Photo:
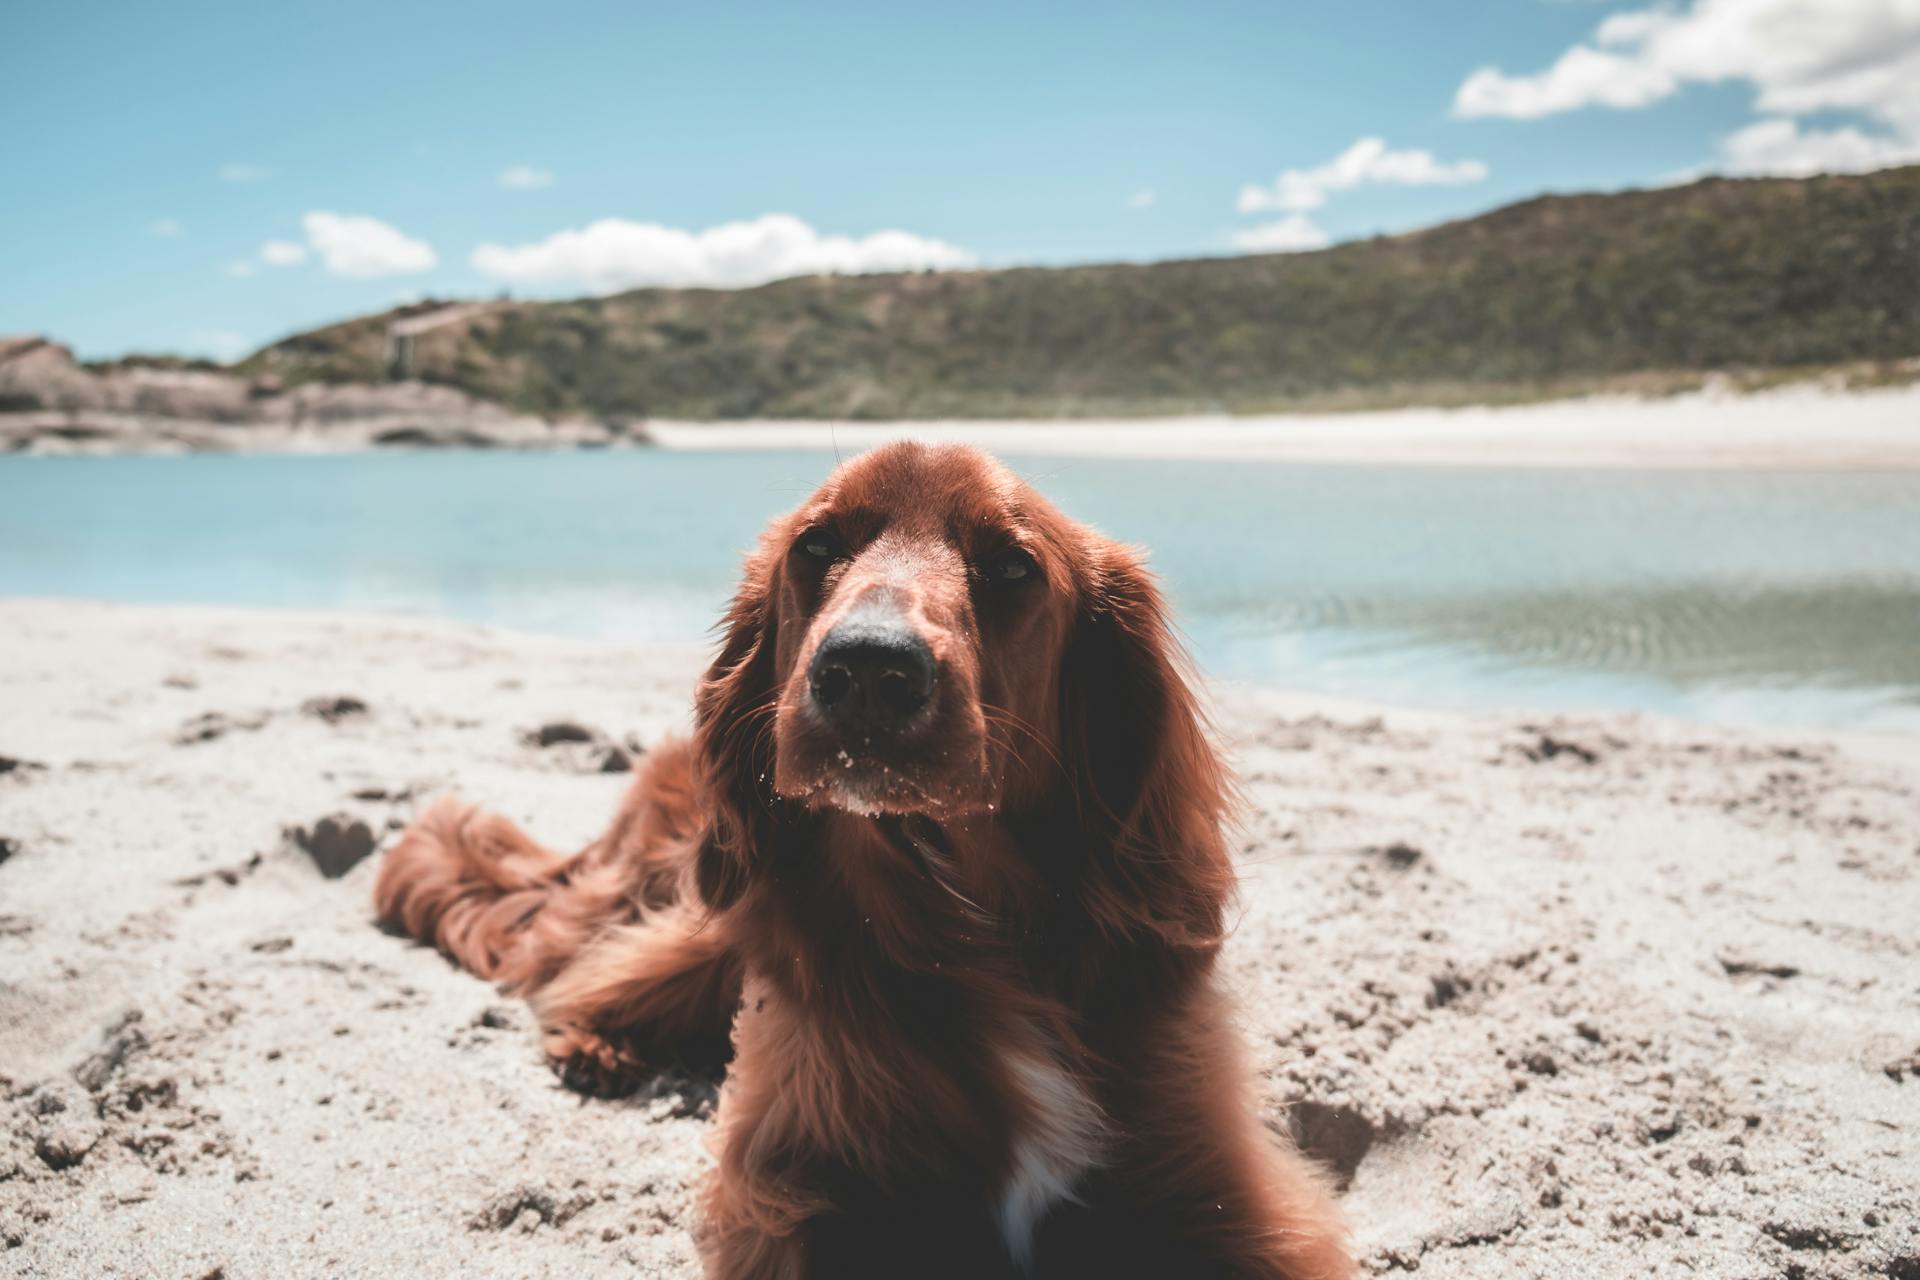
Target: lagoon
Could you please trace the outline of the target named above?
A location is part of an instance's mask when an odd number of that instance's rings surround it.
[[[1275,462],[1008,457],[1067,512],[1151,550],[1201,669],[1221,679],[1381,702],[1475,709],[1636,709],[1719,722],[1920,729],[1920,472],[1298,465]],[[0,595],[385,611],[445,616],[533,631],[647,642],[702,640],[729,593],[741,553],[769,516],[798,502],[834,463],[822,451],[642,451],[570,453],[392,452],[350,454],[0,459]]]

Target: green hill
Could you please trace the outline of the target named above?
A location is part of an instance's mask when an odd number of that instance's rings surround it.
[[[530,412],[582,412],[611,417],[907,417],[1235,411],[1418,399],[1506,398],[1702,373],[1901,360],[1920,355],[1920,166],[1871,174],[1794,180],[1704,180],[1681,188],[1535,199],[1434,229],[1303,253],[1122,265],[790,279],[747,290],[647,289],[575,302],[505,303],[416,337],[416,375]],[[360,319],[288,338],[248,358],[239,371],[294,382],[378,380],[388,375],[388,324],[431,306]]]

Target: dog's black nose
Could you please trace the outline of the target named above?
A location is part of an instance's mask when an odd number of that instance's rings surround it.
[[[879,619],[854,617],[838,622],[821,641],[810,664],[809,679],[813,702],[821,712],[844,728],[865,733],[897,729],[913,719],[931,698],[935,681],[934,657],[924,640],[902,619]]]

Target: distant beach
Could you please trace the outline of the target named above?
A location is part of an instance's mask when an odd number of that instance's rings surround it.
[[[1609,396],[1500,407],[1392,410],[1274,416],[1042,421],[813,422],[648,422],[648,436],[659,445],[683,449],[814,448],[856,452],[901,436],[968,443],[992,450],[1039,455],[1168,458],[1238,458],[1303,463],[1604,467],[1920,468],[1920,385],[1854,392],[1804,385],[1757,392],[1704,391],[1659,398]]]
[[[1309,464],[1685,468],[1920,469],[1920,384],[1851,391],[1810,382],[1761,391],[1704,390],[1659,397],[1612,395],[1498,406],[1396,409],[1274,415],[1064,419],[599,421],[575,415],[545,420],[420,384],[315,391],[309,398],[322,409],[303,416],[282,405],[271,416],[239,421],[113,409],[0,413],[0,454],[259,453],[339,453],[381,449],[604,449],[654,446],[677,450],[811,449],[856,452],[899,437],[963,442],[1000,452],[1030,455],[1242,459]]]

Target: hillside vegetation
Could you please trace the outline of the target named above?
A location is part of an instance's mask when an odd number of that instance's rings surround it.
[[[1118,265],[791,279],[748,290],[648,289],[578,301],[506,304],[416,338],[416,374],[522,411],[640,418],[1034,416],[1260,409],[1414,399],[1504,398],[1679,374],[1900,360],[1920,355],[1920,166],[1874,174],[1794,180],[1706,180],[1682,187],[1607,195],[1544,197],[1422,232],[1355,242],[1312,253]],[[378,381],[387,375],[386,325],[415,308],[299,334],[254,354],[237,371],[298,382]]]

